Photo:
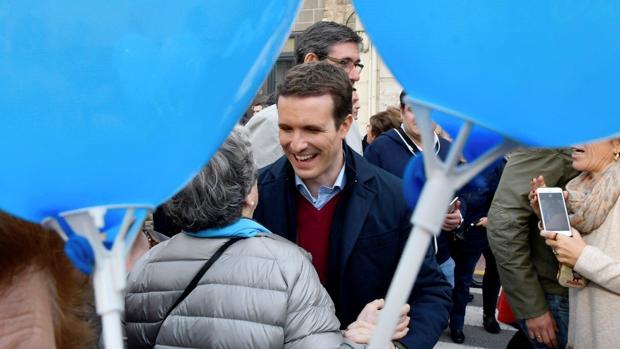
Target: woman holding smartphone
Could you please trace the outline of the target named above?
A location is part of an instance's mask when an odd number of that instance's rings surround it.
[[[574,147],[572,156],[574,169],[583,172],[566,185],[567,206],[572,233],[571,237],[551,231],[541,231],[541,235],[546,239],[546,244],[551,247],[559,262],[571,268],[589,281],[584,288],[570,288],[569,293],[570,312],[569,319],[568,348],[611,348],[617,346],[620,323],[614,320],[620,312],[620,138],[617,138]],[[533,209],[540,216],[538,201],[535,192],[537,188],[544,187],[544,178],[539,177],[532,180],[532,190],[529,197]]]

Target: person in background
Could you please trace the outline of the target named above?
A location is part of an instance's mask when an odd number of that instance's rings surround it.
[[[406,93],[403,89],[400,95],[400,107],[401,123],[399,127],[386,131],[374,140],[366,149],[364,156],[369,162],[401,178],[410,159],[423,151],[420,131],[417,127],[415,116],[410,107],[405,102]],[[465,202],[457,200],[446,215],[441,234],[435,239],[436,251],[436,257],[442,272],[450,284],[454,286],[454,261],[450,255],[449,243],[456,229],[461,226]],[[435,138],[433,151],[438,155],[440,159],[445,159],[449,150],[450,142],[434,134]]]
[[[307,253],[287,240],[269,232],[265,227],[250,219],[257,203],[256,171],[247,135],[241,127],[237,127],[208,163],[186,188],[172,198],[164,207],[168,215],[183,232],[170,239],[159,243],[138,260],[128,277],[125,326],[129,348],[322,348],[356,348],[370,340],[383,300],[375,300],[366,305],[343,333],[334,312],[334,304],[321,284]],[[232,238],[242,238],[229,247],[202,277],[195,288],[175,307],[175,302],[198,271],[224,243],[230,242]],[[408,331],[408,306],[404,306],[394,339],[402,338]]]
[[[572,167],[581,173],[566,185],[567,197],[567,209],[572,231],[572,238],[552,231],[542,231],[541,234],[559,262],[573,269],[588,281],[584,288],[569,288],[569,296],[570,310],[568,332],[568,348],[617,348],[620,323],[614,320],[620,311],[620,138],[572,147]],[[533,180],[529,196],[531,205],[535,213],[540,217],[536,189],[545,186],[545,177],[539,176]]]
[[[64,242],[58,234],[39,225],[21,220],[0,211],[0,296],[0,349],[29,349],[33,348],[72,349],[95,348],[97,340],[97,331],[93,319],[95,318],[93,292],[89,278],[78,271],[64,254]]]
[[[268,97],[261,95],[257,95],[248,109],[244,113],[239,121],[240,126],[246,125],[252,117],[262,110],[268,106],[267,101]]]
[[[351,114],[353,118],[353,121],[350,129],[346,136],[345,141],[353,147],[356,152],[361,155],[363,154],[363,143],[360,130],[357,122],[358,118],[358,114],[360,107],[360,100],[355,88],[353,88],[352,97],[352,110]]]
[[[468,203],[462,226],[450,244],[451,255],[455,262],[455,284],[452,294],[453,305],[450,315],[450,321],[451,339],[456,343],[462,343],[466,340],[463,330],[470,285],[476,265],[482,253],[484,254],[486,266],[483,282],[483,326],[488,333],[500,333],[500,328],[495,316],[495,312],[500,286],[495,259],[489,247],[486,233],[488,211],[503,170],[505,160],[501,159],[488,167],[475,177],[459,191],[460,198]]]
[[[400,127],[401,123],[400,113],[398,108],[390,107],[385,110],[373,115],[369,120],[369,123],[367,127],[367,143],[370,144],[381,134],[389,130]]]
[[[254,116],[255,115],[266,107],[267,107],[266,98],[261,96],[262,97],[257,97],[254,102],[253,102],[251,107],[252,111],[252,116]]]
[[[563,149],[520,149],[511,153],[505,167],[489,211],[487,233],[490,246],[496,259],[500,280],[513,313],[518,319],[520,330],[528,337],[535,348],[558,347],[563,348],[566,344],[568,325],[568,293],[565,287],[559,285],[556,278],[558,270],[557,262],[551,250],[539,235],[536,217],[530,205],[528,197],[531,179],[542,173],[549,186],[562,187],[578,173],[572,168],[570,151]]]
[[[360,74],[364,66],[360,60],[359,46],[362,42],[362,38],[349,27],[331,21],[320,21],[310,26],[295,39],[295,59],[297,65],[312,62],[323,61],[343,69],[352,85],[360,79]],[[278,111],[276,104],[273,104],[256,114],[246,125],[250,133],[250,139],[258,168],[262,168],[273,163],[284,154],[279,142]],[[346,140],[348,145],[354,149],[358,154],[363,154],[361,135],[357,127],[353,126],[349,128]]]

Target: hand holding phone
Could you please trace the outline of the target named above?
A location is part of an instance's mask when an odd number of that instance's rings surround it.
[[[556,232],[568,236],[572,236],[570,225],[564,198],[563,192],[561,188],[555,188],[544,187],[536,189],[536,193],[540,209],[540,212],[544,230]]]
[[[457,196],[450,202],[448,210],[448,213],[451,213],[455,211],[458,199],[460,198]]]

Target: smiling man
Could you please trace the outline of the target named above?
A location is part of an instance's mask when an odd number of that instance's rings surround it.
[[[363,39],[347,26],[328,21],[320,21],[309,27],[295,39],[295,56],[296,64],[301,64],[319,61],[323,61],[341,68],[346,73],[351,84],[355,84],[359,79],[363,66],[360,61],[359,46]],[[252,148],[257,166],[261,168],[272,163],[283,155],[278,139],[278,107],[274,104],[260,111],[252,117],[246,126],[250,134]],[[346,142],[358,153],[362,154],[361,136],[357,124],[353,122],[347,134]]]
[[[385,297],[411,227],[409,221],[410,213],[402,196],[400,179],[369,163],[343,142],[352,122],[352,87],[345,71],[329,63],[316,62],[296,66],[289,71],[278,90],[279,138],[284,156],[263,170],[259,177],[259,202],[254,218],[273,232],[297,243],[311,253],[313,262],[320,278],[335,303],[337,316],[342,324],[350,323],[365,304],[374,299]],[[409,301],[412,307],[410,333],[395,346],[411,348],[432,348],[446,325],[450,306],[450,286],[441,275],[431,250],[428,251]]]

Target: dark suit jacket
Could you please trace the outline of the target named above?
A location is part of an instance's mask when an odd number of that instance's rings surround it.
[[[364,153],[364,157],[371,163],[395,175],[402,179],[406,166],[412,157],[411,153],[394,128],[383,133],[376,138],[373,143],[369,144]],[[442,160],[446,158],[450,148],[450,142],[443,138],[439,137],[438,149],[434,149],[438,152],[438,157]],[[414,148],[415,154],[419,153],[418,149]]]
[[[407,165],[413,156],[394,128],[383,133],[368,146],[365,151],[364,156],[370,163],[379,167],[401,178],[403,177],[405,169]],[[450,258],[450,242],[452,239],[452,234],[447,231],[442,231],[437,238],[437,249],[436,257],[439,264],[443,263]],[[450,148],[450,142],[439,136],[438,148],[435,148],[440,159],[445,160]],[[461,214],[465,216],[467,206],[467,202],[461,198]],[[418,154],[419,150],[414,148],[415,153]],[[456,195],[461,197],[460,192]]]
[[[336,313],[344,328],[354,321],[358,314],[367,303],[378,298],[385,298],[403,248],[411,229],[410,214],[401,192],[401,181],[396,177],[372,165],[345,145],[345,164],[346,183],[335,211],[330,233],[328,265],[329,269],[326,287],[336,306]],[[427,253],[409,300],[412,307],[409,336],[400,341],[409,348],[432,348],[446,325],[451,304],[451,289],[439,270],[431,248]],[[259,176],[259,202],[254,218],[274,233],[285,237],[294,242],[297,238],[297,214],[294,172],[286,157],[282,158],[262,170]]]

